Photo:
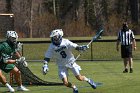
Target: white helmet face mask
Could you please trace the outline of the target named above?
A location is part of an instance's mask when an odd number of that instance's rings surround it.
[[[16,42],[17,44],[18,37],[17,33],[14,31],[7,31],[6,37],[9,42],[10,40],[10,42],[15,44]]]
[[[62,29],[55,29],[57,30],[53,30],[50,35],[52,43],[57,46],[61,44],[63,33]]]

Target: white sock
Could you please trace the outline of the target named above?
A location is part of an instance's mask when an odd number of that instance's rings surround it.
[[[88,82],[90,80],[86,77],[83,79]]]
[[[74,85],[73,88],[76,89],[78,88]]]
[[[74,88],[76,88],[75,84],[73,87]]]

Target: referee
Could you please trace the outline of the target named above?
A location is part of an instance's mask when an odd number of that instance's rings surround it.
[[[124,65],[124,69],[123,73],[128,73],[128,69],[130,69],[130,73],[133,73],[133,61],[132,56],[133,58],[132,53],[132,49],[133,47],[135,51],[136,49],[136,43],[134,34],[132,30],[128,28],[128,26],[127,22],[124,22],[123,25],[122,29],[119,31],[116,45],[116,50],[119,51],[119,43],[121,43],[121,56],[123,59]]]

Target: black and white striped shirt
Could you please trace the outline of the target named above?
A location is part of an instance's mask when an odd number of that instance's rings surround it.
[[[135,37],[133,31],[129,29],[128,31],[121,31],[123,30],[119,31],[118,35],[118,39],[116,40],[119,40],[121,43],[121,45],[131,45],[132,44],[132,40],[136,38]]]

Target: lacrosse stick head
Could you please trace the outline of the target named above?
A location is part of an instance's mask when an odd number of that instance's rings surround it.
[[[14,31],[7,31],[6,37],[9,42],[13,44],[16,44],[18,39],[18,34]]]
[[[99,39],[101,35],[103,32],[103,30],[101,30],[94,36],[93,41]]]
[[[53,30],[50,35],[52,43],[57,46],[61,44],[63,35],[63,33],[62,29],[55,29],[57,30]]]

